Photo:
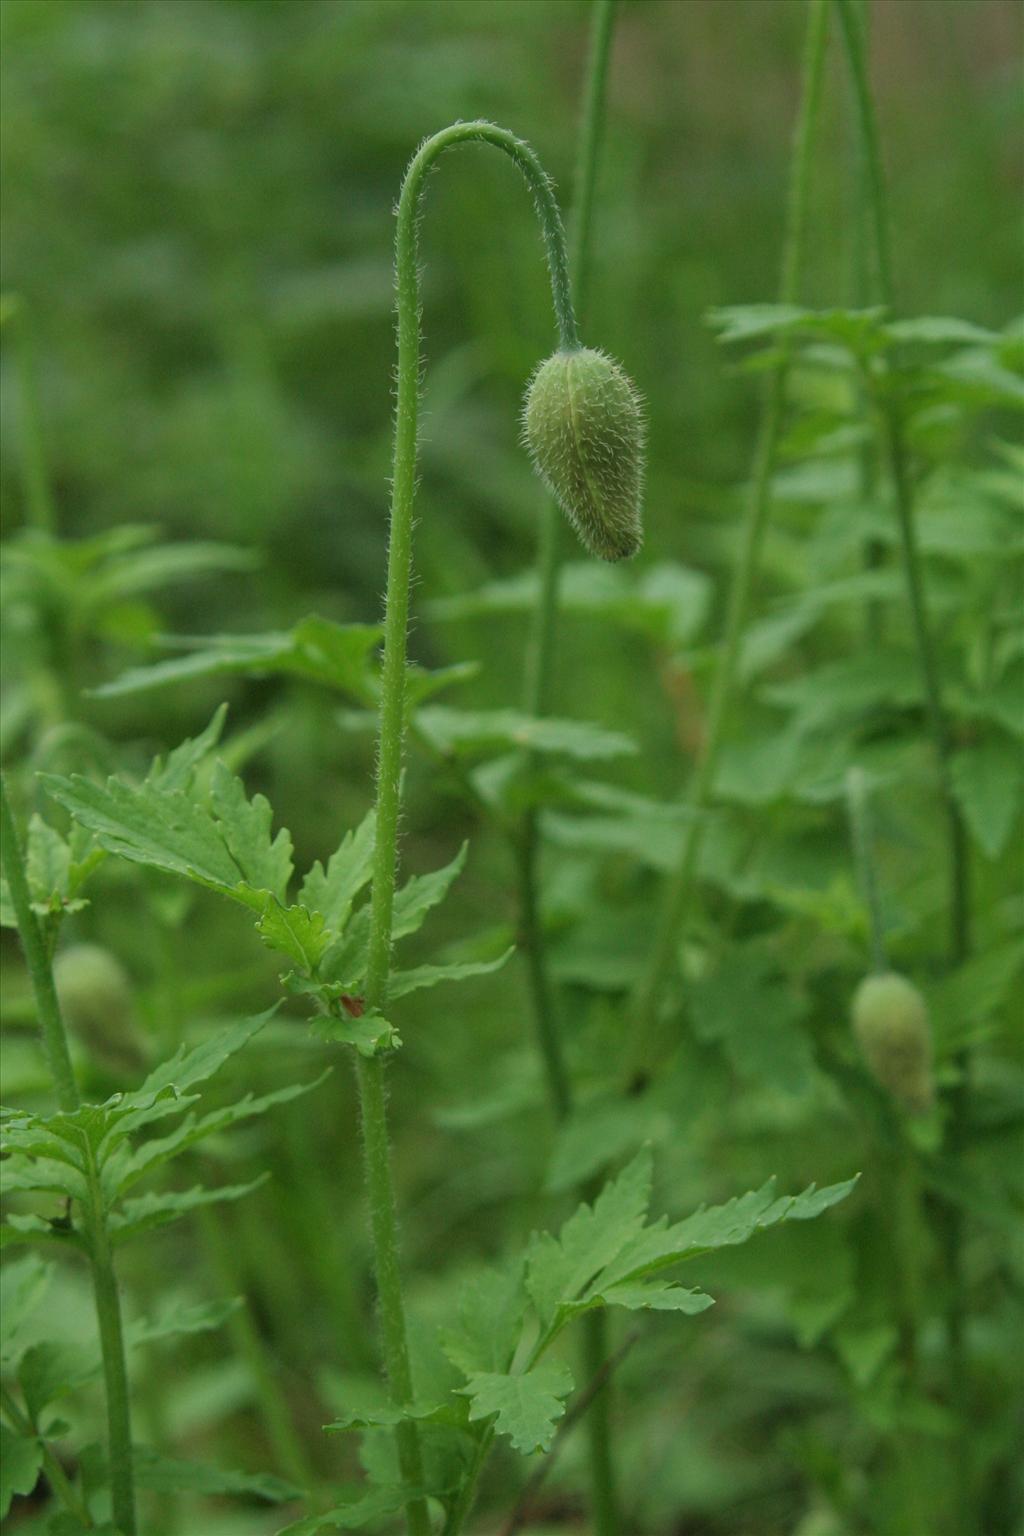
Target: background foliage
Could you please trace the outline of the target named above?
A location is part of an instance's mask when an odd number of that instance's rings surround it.
[[[1020,1209],[1020,804],[1020,584],[1019,330],[1020,10],[1009,0],[901,0],[872,7],[874,77],[892,195],[901,312],[973,321],[978,334],[909,337],[927,405],[913,422],[929,583],[956,715],[956,782],[972,836],[977,959],[952,977],[938,963],[945,860],[901,585],[890,557],[865,586],[857,541],[885,529],[885,491],[863,491],[848,364],[813,355],[850,337],[802,340],[742,708],[727,755],[698,919],[669,1066],[637,1101],[602,1098],[604,1061],[621,1046],[621,991],[635,979],[678,815],[671,805],[699,740],[757,412],[756,337],[723,350],[708,311],[772,300],[805,7],[796,0],[629,0],[618,25],[595,232],[593,330],[645,393],[651,428],[645,552],[630,572],[569,571],[553,713],[628,736],[623,752],[580,753],[546,822],[546,916],[583,1111],[553,1142],[516,959],[502,973],[404,999],[391,1105],[412,1315],[424,1339],[477,1268],[566,1217],[578,1181],[653,1140],[659,1209],[676,1216],[779,1176],[784,1190],[865,1174],[856,1196],[826,1218],[693,1263],[690,1281],[721,1298],[706,1317],[650,1321],[619,1370],[618,1427],[630,1531],[819,1536],[900,1530],[907,1472],[886,1451],[909,1410],[923,1481],[949,1477],[949,1407],[936,1389],[901,1407],[892,1246],[893,1145],[847,1034],[848,999],[867,966],[867,929],[845,839],[841,774],[856,759],[876,776],[879,856],[893,959],[925,988],[938,1034],[940,1084],[964,1043],[976,1049],[977,1118],[968,1155],[936,1162],[917,1242],[926,1273],[939,1270],[938,1184],[965,1210],[980,1530],[1006,1536],[1021,1529],[1012,1396],[1020,1384],[1020,1269],[1008,1237]],[[147,0],[4,0],[3,501],[5,516],[4,754],[23,810],[65,827],[33,773],[140,771],[230,703],[224,755],[292,831],[298,868],[326,855],[371,803],[372,743],[358,699],[238,657],[237,676],[186,677],[158,690],[102,686],[170,655],[165,636],[288,633],[308,615],[367,624],[380,617],[390,434],[392,209],[404,163],[421,137],[455,118],[490,117],[530,139],[562,189],[570,186],[587,10],[573,0]],[[222,1073],[230,1088],[263,1096],[337,1068],[327,1082],[193,1154],[194,1172],[232,1189],[271,1174],[242,1199],[127,1248],[120,1260],[130,1318],[245,1296],[133,1365],[142,1438],[201,1461],[299,1482],[359,1477],[356,1442],[319,1433],[376,1369],[352,1084],[331,1049],[285,1008]],[[456,740],[445,711],[517,707],[526,621],[511,581],[532,565],[539,494],[514,424],[525,376],[550,347],[547,292],[528,200],[511,170],[464,152],[432,184],[424,230],[428,372],[412,654],[423,666],[478,665],[422,722],[471,769],[506,744]],[[103,944],[126,968],[132,1001],[115,1028],[76,1044],[88,1098],[139,1085],[149,1065],[276,998],[279,961],[255,942],[247,914],[112,859],[96,875],[63,940]],[[405,962],[493,960],[515,939],[513,876],[506,842],[467,805],[457,772],[414,750],[408,772],[404,860],[409,871],[440,870],[469,838],[466,870]],[[804,302],[827,308],[855,303],[854,149],[843,70],[831,51]],[[159,1498],[148,1530],[251,1536],[281,1521],[245,1482]],[[23,1108],[49,1104],[27,985],[13,946],[4,962],[4,1100]],[[62,555],[25,540],[23,338],[29,333]],[[584,1448],[569,1436],[529,1528],[579,1529]],[[85,1277],[62,1265],[41,1318],[80,1343],[92,1327]],[[60,1406],[85,1443],[98,1437],[98,1401],[86,1377]],[[497,1530],[519,1470],[498,1456],[483,1490]],[[885,611],[885,648],[864,650],[867,600]],[[941,1353],[938,1299],[921,1332],[926,1366]],[[29,1499],[16,1503],[11,1530],[44,1529]],[[923,1155],[938,1147],[942,1115],[919,1132]]]

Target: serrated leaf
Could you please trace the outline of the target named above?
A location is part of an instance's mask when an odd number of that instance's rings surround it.
[[[4,1423],[0,1423],[0,1518],[7,1517],[14,1495],[26,1496],[34,1490],[42,1464],[42,1447],[39,1439],[22,1437]]]
[[[271,841],[272,808],[264,796],[258,794],[248,800],[241,780],[232,774],[219,760],[214,766],[210,789],[210,804],[224,842],[247,883],[256,889],[268,891],[282,901],[292,873],[292,847],[290,834],[282,828]]]
[[[686,1288],[674,1282],[658,1282],[654,1283],[618,1284],[596,1292],[594,1298],[604,1305],[618,1305],[630,1310],[646,1310],[677,1311],[687,1315],[696,1315],[714,1305],[714,1299],[697,1289]]]
[[[476,1421],[496,1415],[495,1427],[498,1433],[507,1435],[516,1449],[525,1454],[548,1449],[554,1438],[557,1422],[565,1413],[564,1400],[574,1386],[569,1368],[560,1362],[542,1361],[531,1370],[519,1375],[490,1372],[474,1372],[463,1390],[471,1399],[470,1420]]]
[[[389,1001],[393,1001],[416,991],[442,983],[456,981],[494,973],[504,965],[514,952],[514,948],[510,948],[494,960],[434,965],[426,964],[409,970],[394,972],[390,980],[388,990]]]
[[[545,1233],[533,1238],[527,1255],[527,1288],[545,1329],[551,1324],[560,1309],[575,1302],[593,1278],[601,1272],[644,1227],[651,1191],[652,1167],[650,1150],[643,1148],[616,1179],[608,1182],[593,1205],[583,1204],[563,1226],[557,1238]]]
[[[227,704],[221,704],[216,710],[207,726],[197,737],[187,739],[170,751],[165,762],[160,756],[155,759],[146,780],[158,789],[170,791],[187,789],[192,783],[196,768],[206,759],[220,740],[227,715]]]
[[[120,1102],[126,1108],[144,1108],[168,1089],[179,1095],[208,1080],[273,1018],[277,1011],[277,1005],[260,1014],[244,1019],[217,1031],[195,1046],[181,1045],[174,1055],[154,1069],[146,1078],[138,1090],[124,1095]]]
[[[310,911],[321,913],[328,928],[340,934],[348,921],[354,899],[371,879],[375,840],[376,812],[370,811],[357,828],[347,832],[339,847],[329,860],[326,871],[318,860],[305,877],[299,893],[299,902]]]
[[[320,1039],[352,1045],[363,1056],[368,1058],[383,1052],[401,1048],[401,1038],[395,1027],[380,1014],[370,1011],[358,1016],[333,1011],[316,1017],[310,1026]]]
[[[1019,811],[1024,790],[1024,762],[1020,750],[1007,741],[995,738],[958,751],[952,758],[951,771],[954,792],[972,834],[984,854],[990,859],[996,859],[1005,848]]]
[[[199,1185],[187,1191],[163,1193],[147,1193],[141,1196],[124,1200],[120,1207],[110,1214],[108,1222],[112,1244],[116,1247],[145,1232],[168,1225],[196,1209],[242,1198],[262,1185],[270,1176],[268,1172],[244,1184],[219,1186],[210,1190]]]
[[[278,900],[268,903],[256,926],[261,937],[268,946],[286,955],[305,972],[314,974],[333,937],[319,911],[311,912],[302,905],[283,906]]]

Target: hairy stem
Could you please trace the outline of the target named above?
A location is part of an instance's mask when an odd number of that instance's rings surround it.
[[[444,150],[466,142],[488,143],[508,155],[519,168],[533,195],[549,270],[559,343],[564,350],[578,350],[579,339],[573,307],[566,244],[558,207],[551,184],[531,148],[509,132],[485,121],[454,124],[425,141],[411,160],[398,201],[395,260],[398,363],[384,649],[379,723],[376,808],[377,820],[367,978],[367,1005],[376,1011],[386,1008],[390,970],[406,704],[406,655],[416,474],[421,354],[418,224],[425,179]],[[389,1149],[383,1062],[359,1057],[357,1067],[383,1347],[392,1394],[400,1403],[411,1399],[412,1389],[398,1251],[397,1221]],[[416,1489],[423,1485],[423,1462],[418,1427],[408,1419],[396,1431],[403,1480]],[[425,1499],[415,1494],[407,1505],[407,1523],[414,1536],[427,1536],[431,1527]]]
[[[114,1522],[123,1536],[135,1536],[136,1526],[130,1400],[120,1299],[107,1226],[107,1214],[92,1148],[84,1137],[86,1154],[87,1198],[84,1215],[92,1269],[95,1305],[101,1350],[108,1420],[109,1474]]]
[[[953,792],[950,770],[951,741],[926,603],[922,563],[918,546],[914,513],[914,495],[899,404],[887,390],[880,406],[883,451],[891,474],[899,529],[901,555],[914,640],[918,654],[948,836],[950,883],[948,954],[952,967],[960,966],[970,953],[969,851],[966,830]],[[883,305],[892,310],[894,293],[886,187],[860,13],[853,0],[837,0],[866,172],[865,178],[879,291]],[[948,1280],[946,1323],[951,1401],[958,1407],[961,1426],[957,1449],[958,1534],[968,1536],[977,1528],[972,1495],[972,1462],[966,1394],[967,1368],[964,1333],[967,1299],[962,1257],[964,1225],[960,1208],[948,1201],[942,1211],[944,1261]],[[960,1081],[950,1096],[949,1151],[955,1158],[967,1141],[969,1113],[969,1059],[966,1050],[956,1058]]]
[[[761,548],[771,509],[771,483],[784,414],[788,359],[786,353],[767,383],[753,465],[750,495],[743,527],[740,552],[728,598],[724,640],[709,707],[707,728],[689,792],[691,816],[686,822],[679,862],[668,878],[652,950],[634,1001],[633,1048],[629,1063],[629,1078],[646,1074],[654,1048],[660,1004],[675,965],[677,950],[689,913],[704,830],[730,710],[736,690],[741,647],[760,562]],[[820,103],[828,17],[828,0],[810,0],[802,70],[802,95],[793,151],[779,289],[779,303],[793,304],[799,296],[806,233],[809,185]]]
[[[564,1120],[572,1109],[572,1095],[555,998],[549,974],[540,904],[540,841],[537,809],[531,805],[524,814],[519,842],[519,898],[520,924],[534,1029],[544,1066],[549,1098],[556,1120]],[[570,274],[578,311],[584,319],[590,277],[594,196],[604,127],[607,77],[616,12],[616,0],[594,0],[584,106],[579,135],[571,221]],[[537,562],[538,592],[527,656],[524,709],[538,717],[548,711],[553,670],[564,518],[550,497],[543,506]],[[596,1393],[589,1416],[591,1501],[595,1536],[617,1536],[618,1522],[610,1426],[610,1392]],[[607,1318],[600,1308],[583,1319],[585,1364],[592,1376],[608,1353]]]

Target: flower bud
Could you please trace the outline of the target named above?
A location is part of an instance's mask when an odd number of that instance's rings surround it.
[[[921,1114],[931,1107],[934,1095],[931,1031],[924,999],[916,987],[899,973],[887,972],[866,977],[855,992],[852,1008],[853,1029],[868,1067],[875,1079],[911,1114]]]
[[[119,961],[107,950],[97,945],[85,943],[72,946],[58,953],[54,963],[54,980],[61,1011],[68,1026],[95,1054],[111,1066],[136,1069],[144,1060],[136,1035],[131,982]]]
[[[635,556],[642,543],[641,503],[645,432],[640,396],[623,370],[599,350],[558,351],[537,368],[528,386],[523,409],[523,437],[537,471],[568,518],[586,549],[603,560],[614,561]]]

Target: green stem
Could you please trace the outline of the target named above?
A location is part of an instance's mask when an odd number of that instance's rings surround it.
[[[577,351],[579,338],[573,307],[565,236],[551,184],[530,146],[502,128],[479,121],[452,125],[425,141],[412,159],[399,196],[395,254],[398,363],[384,649],[381,684],[377,779],[377,824],[367,976],[367,1005],[378,1010],[386,1008],[391,957],[401,775],[406,713],[406,654],[416,474],[421,355],[418,226],[421,199],[428,172],[445,149],[467,142],[487,143],[505,152],[519,168],[533,195],[548,266],[560,347]],[[362,1124],[384,1352],[392,1394],[400,1403],[413,1396],[398,1257],[397,1225],[387,1129],[383,1063],[359,1057],[357,1069],[362,1108]],[[396,1430],[403,1479],[416,1488],[423,1484],[422,1454],[417,1426],[409,1419]],[[415,1496],[407,1506],[407,1522],[414,1536],[426,1536],[430,1528],[425,1499]]]
[[[724,641],[711,699],[705,736],[689,793],[691,815],[686,822],[680,858],[667,883],[651,955],[634,1000],[635,1019],[629,1076],[646,1075],[653,1052],[661,999],[674,968],[677,949],[689,913],[701,845],[727,723],[736,688],[741,647],[772,501],[772,477],[784,414],[788,359],[788,349],[767,384],[753,467],[750,497],[742,532],[741,548],[728,599]],[[810,0],[802,73],[802,100],[796,131],[788,199],[779,291],[779,303],[793,304],[799,296],[806,233],[809,185],[822,83],[828,16],[828,0]]]
[[[94,1153],[84,1136],[87,1196],[83,1211],[88,1241],[107,1407],[109,1470],[113,1519],[122,1536],[136,1536],[136,1525],[130,1400],[120,1299],[107,1226],[107,1214]]]
[[[100,1183],[91,1148],[84,1137],[87,1190],[84,1211],[107,1403],[110,1475],[114,1519],[124,1536],[136,1536],[129,1393],[119,1298]],[[82,1104],[68,1053],[67,1038],[56,993],[49,953],[31,903],[23,857],[3,781],[0,775],[0,827],[3,867],[29,972],[56,1094],[62,1111],[72,1115]]]
[[[32,908],[23,855],[7,797],[5,782],[0,776],[0,838],[3,868],[30,977],[43,1039],[43,1043],[59,1106],[64,1112],[72,1113],[79,1107],[80,1098],[71,1063],[66,1032],[59,1008],[48,950],[39,921]]]
[[[846,781],[847,801],[852,843],[859,882],[868,912],[873,970],[879,973],[887,970],[884,925],[874,859],[872,829],[866,780],[862,769],[853,766],[848,772]]]
[[[94,1523],[81,1496],[72,1484],[51,1446],[39,1433],[38,1426],[21,1410],[9,1391],[0,1385],[0,1406],[15,1431],[24,1438],[36,1438],[40,1440],[44,1470],[52,1488],[71,1515],[88,1530],[94,1529]]]
[[[539,897],[540,838],[537,808],[530,806],[524,814],[519,845],[519,899],[521,938],[527,972],[534,1029],[544,1065],[549,1097],[556,1120],[563,1121],[572,1110],[572,1093],[553,990],[549,977]],[[615,0],[594,0],[585,99],[578,144],[571,227],[570,274],[579,314],[584,317],[591,265],[594,198],[604,125],[608,69],[617,10]],[[528,653],[524,708],[538,717],[547,712],[553,672],[564,518],[550,497],[543,507],[537,562],[538,592]],[[610,1427],[610,1392],[607,1388],[596,1395],[587,1419],[590,1448],[591,1509],[596,1536],[616,1536],[619,1528]],[[601,1308],[585,1316],[583,1349],[588,1375],[594,1375],[608,1354],[607,1319]]]
[[[948,832],[950,879],[949,958],[953,968],[963,963],[970,951],[969,847],[965,827],[953,794],[950,768],[951,740],[927,610],[922,567],[914,516],[914,496],[899,405],[888,390],[881,404],[883,447],[893,482],[905,583]],[[853,0],[837,0],[863,150],[880,298],[890,311],[895,304],[885,179],[860,16]],[[948,1278],[947,1331],[951,1401],[958,1407],[961,1428],[957,1450],[958,1533],[967,1536],[977,1527],[973,1507],[970,1425],[966,1399],[967,1369],[964,1330],[967,1302],[963,1267],[964,1223],[960,1208],[947,1202],[942,1211],[944,1261]],[[950,1096],[949,1151],[955,1159],[964,1148],[969,1133],[969,1056],[965,1050],[956,1059],[960,1082]]]

